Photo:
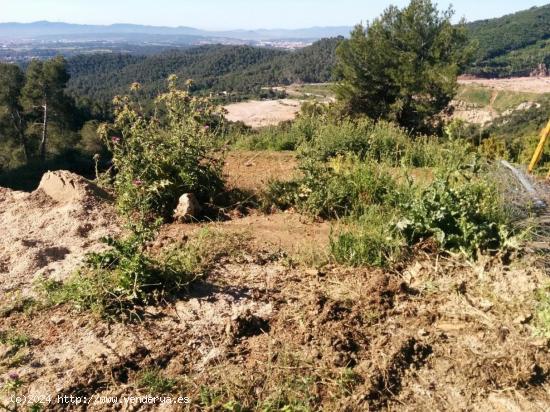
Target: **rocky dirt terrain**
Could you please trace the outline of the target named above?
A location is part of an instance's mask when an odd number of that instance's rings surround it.
[[[46,177],[37,192],[23,193],[0,189],[2,297],[0,312],[0,378],[6,386],[17,377],[17,388],[0,393],[0,403],[10,405],[10,396],[52,395],[54,400],[43,405],[45,410],[181,410],[228,411],[255,410],[276,411],[288,404],[292,411],[436,410],[455,411],[544,411],[550,409],[550,340],[537,331],[535,291],[548,284],[548,267],[542,258],[524,247],[516,255],[487,257],[476,262],[434,253],[433,244],[421,244],[407,262],[388,270],[347,268],[322,261],[332,232],[328,223],[311,221],[295,213],[264,214],[253,210],[224,222],[176,223],[163,226],[156,244],[186,243],[202,231],[211,232],[212,250],[225,250],[210,272],[190,285],[183,295],[167,300],[164,305],[146,308],[140,321],[129,323],[109,321],[66,305],[45,305],[22,297],[16,290],[32,290],[37,276],[62,277],[76,268],[84,253],[98,247],[97,237],[118,231],[109,201],[89,183],[71,174]],[[288,154],[232,154],[226,170],[233,187],[249,190],[262,185],[271,176],[291,175]],[[189,398],[189,404],[112,405],[105,397],[156,395],[159,391]],[[56,402],[57,395],[82,397],[80,405]],[[269,165],[281,165],[267,174],[263,157]],[[153,383],[144,376],[156,376]]]

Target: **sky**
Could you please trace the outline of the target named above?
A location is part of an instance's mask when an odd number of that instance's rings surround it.
[[[28,22],[44,20],[84,24],[100,24],[129,23],[162,26],[188,26],[203,29],[215,29],[300,28],[316,26],[349,26],[372,19],[377,16],[390,4],[401,6],[407,5],[409,0],[218,0],[0,0],[0,22]],[[469,21],[499,16],[535,6],[545,5],[549,0],[456,0],[452,2],[457,18],[465,17]],[[448,0],[438,0],[439,8],[447,8],[450,3]]]

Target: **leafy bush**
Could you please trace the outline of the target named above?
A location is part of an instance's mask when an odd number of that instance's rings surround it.
[[[404,218],[396,225],[409,244],[414,244],[429,238],[435,238],[443,250],[460,251],[471,257],[475,257],[479,251],[496,250],[503,246],[509,235],[507,228],[507,220],[500,199],[500,195],[494,186],[484,178],[479,178],[475,172],[462,171],[445,177],[439,177],[427,188],[419,192],[412,202],[402,205],[402,211]]]
[[[169,80],[169,91],[156,99],[155,115],[149,118],[141,113],[139,106],[126,97],[116,99],[115,120],[113,126],[103,126],[101,132],[113,154],[113,163],[115,170],[114,186],[120,211],[126,215],[138,214],[145,218],[152,216],[168,216],[176,205],[179,197],[184,193],[192,192],[202,201],[208,201],[223,188],[223,182],[221,176],[221,161],[211,155],[216,142],[216,129],[220,128],[223,120],[222,109],[210,103],[209,99],[190,96],[188,92],[176,88],[176,79],[173,75]]]
[[[320,162],[313,159],[304,159],[300,166],[303,177],[296,181],[283,183],[273,183],[268,187],[266,198],[282,209],[294,206],[301,212],[313,216],[325,218],[343,217],[351,214],[360,215],[365,206],[373,204],[393,204],[397,202],[398,191],[396,191],[397,183],[383,167],[371,162],[362,162],[356,157],[349,156],[335,158],[328,162]]]

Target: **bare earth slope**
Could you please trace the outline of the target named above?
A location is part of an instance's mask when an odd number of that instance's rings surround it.
[[[459,84],[466,85],[476,85],[488,87],[501,91],[506,91],[523,92],[544,94],[545,93],[550,93],[550,77],[520,77],[516,78],[492,79],[459,79]]]
[[[280,100],[252,101],[231,104],[224,107],[228,112],[226,117],[231,121],[242,121],[247,125],[255,128],[278,124],[283,121],[294,120],[296,113],[300,111],[301,102],[297,100],[286,99]]]
[[[60,179],[61,174],[56,172],[51,179],[45,178],[39,189],[32,193],[19,192],[0,187],[0,293],[21,290],[28,291],[33,281],[40,277],[63,279],[77,267],[86,252],[95,250],[100,247],[99,238],[116,232],[116,219],[110,207],[87,189],[85,179],[68,173],[63,175],[68,186],[64,187]]]

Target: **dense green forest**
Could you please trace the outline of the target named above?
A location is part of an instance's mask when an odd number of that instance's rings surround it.
[[[79,100],[85,99],[95,102],[109,102],[115,94],[125,93],[132,82],[142,83],[141,93],[148,98],[155,96],[166,87],[166,76],[175,73],[183,81],[193,79],[193,91],[205,93],[226,93],[229,100],[261,95],[262,87],[297,82],[325,82],[331,79],[336,47],[342,38],[320,40],[311,46],[294,52],[246,46],[232,46],[212,45],[183,50],[175,50],[151,56],[111,55],[84,55],[73,58],[68,61],[71,79],[68,85],[69,92]]]
[[[499,77],[529,75],[532,70],[542,63],[550,67],[550,4],[540,7],[536,7],[513,14],[493,19],[474,22],[467,25],[473,38],[478,42],[478,50],[475,63],[469,68],[468,73],[489,77]]]

